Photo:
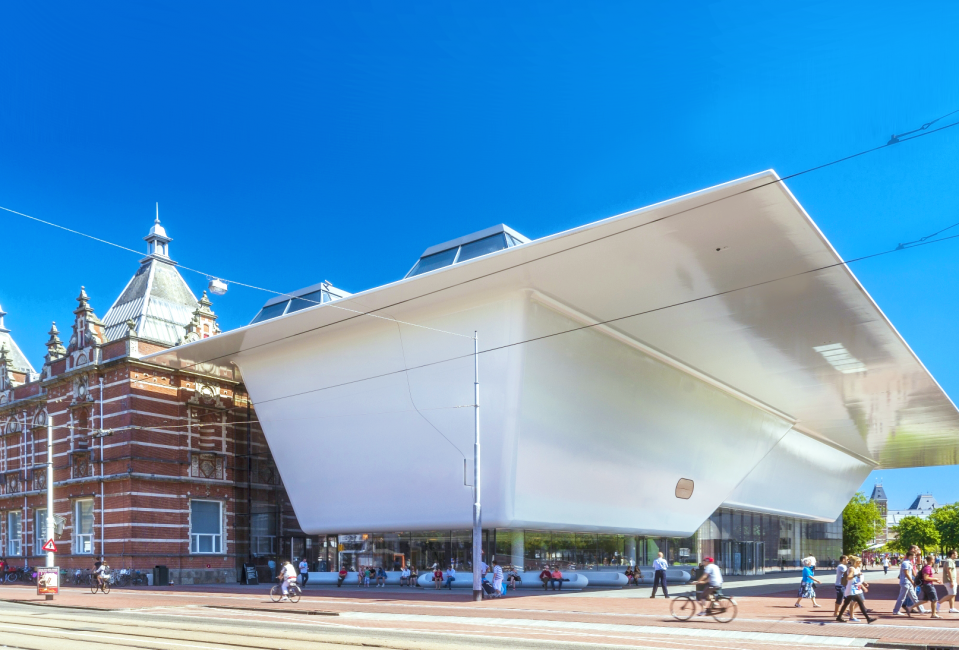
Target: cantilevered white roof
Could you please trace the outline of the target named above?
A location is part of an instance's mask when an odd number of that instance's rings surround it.
[[[861,459],[889,468],[959,463],[959,412],[849,269],[790,192],[772,170],[413,277],[154,355],[148,359],[177,368],[225,366],[254,348],[260,353],[275,342],[311,336],[324,328],[358,327],[365,311],[401,319],[410,307],[455,311],[468,299],[512,288],[527,288],[551,301],[551,308],[582,324],[606,323],[608,328],[723,388],[795,422],[794,429]],[[568,336],[559,331],[514,333],[509,345],[525,345],[523,337]],[[255,400],[277,399],[281,394],[254,395]],[[481,351],[495,345],[480,335]]]

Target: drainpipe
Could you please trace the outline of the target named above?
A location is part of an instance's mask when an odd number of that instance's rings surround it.
[[[105,486],[103,478],[104,476],[104,439],[101,435],[100,440],[100,478],[101,524],[101,561],[105,561]],[[104,431],[103,422],[103,379],[101,375],[99,379],[100,425],[100,433]]]

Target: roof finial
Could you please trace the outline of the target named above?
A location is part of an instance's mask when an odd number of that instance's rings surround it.
[[[156,204],[156,216],[155,223],[158,224],[160,223],[159,217],[158,206],[158,201]]]

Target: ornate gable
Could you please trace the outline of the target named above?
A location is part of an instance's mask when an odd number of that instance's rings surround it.
[[[79,306],[74,312],[75,318],[73,325],[73,333],[66,351],[68,359],[68,369],[74,368],[92,363],[97,365],[101,360],[101,346],[107,341],[103,324],[95,314],[93,309],[89,304],[89,299],[83,286],[81,292],[77,299]]]

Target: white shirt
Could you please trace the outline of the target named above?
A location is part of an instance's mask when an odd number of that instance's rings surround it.
[[[281,571],[281,575],[286,579],[296,579],[296,571],[292,564],[287,563],[283,565]]]
[[[299,570],[302,574],[308,572],[308,568],[309,568],[307,561],[303,560],[299,563]]]
[[[447,577],[455,577],[456,573],[455,569],[451,567],[446,572]]]
[[[704,576],[708,576],[708,586],[716,588],[721,587],[723,583],[721,572],[718,566],[714,564],[709,564],[704,569]]]
[[[481,574],[484,575],[486,574],[488,570],[488,566],[485,562],[481,561],[480,564]]]
[[[502,581],[503,577],[503,571],[501,567],[497,565],[493,569],[493,577],[494,581]]]
[[[842,577],[846,574],[848,567],[844,564],[841,563],[837,566],[836,571],[835,586],[842,586]]]
[[[666,570],[668,567],[668,562],[663,558],[657,558],[652,565],[654,570]]]
[[[401,577],[409,577],[411,572],[409,568],[404,568],[401,573]]]

